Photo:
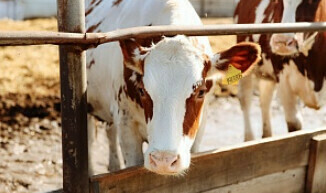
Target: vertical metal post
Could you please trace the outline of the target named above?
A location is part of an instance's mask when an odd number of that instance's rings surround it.
[[[200,0],[200,13],[201,17],[205,17],[206,16],[205,9],[205,0]]]
[[[62,133],[63,170],[63,189],[65,193],[89,193],[88,163],[87,128],[87,108],[86,85],[86,60],[85,51],[78,45],[67,45],[63,46],[60,46],[60,71],[61,93]],[[85,33],[85,21],[84,0],[58,0],[58,21],[59,31],[66,32]]]

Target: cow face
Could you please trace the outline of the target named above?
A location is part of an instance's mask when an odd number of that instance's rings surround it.
[[[273,53],[285,56],[296,55],[300,52],[307,55],[312,46],[314,42],[314,39],[317,33],[286,33],[282,34],[273,34],[270,41],[270,45]],[[315,21],[316,15],[317,10],[321,0],[281,0],[277,2],[283,5],[283,9],[281,23],[307,22]]]
[[[219,73],[224,73],[228,68],[229,64],[231,64],[246,74],[253,65],[259,61],[260,49],[256,44],[248,43],[242,43],[226,51],[210,57],[205,54],[202,50],[195,47],[187,37],[183,36],[177,36],[172,38],[164,38],[155,45],[148,48],[141,47],[137,42],[132,40],[120,41],[120,45],[124,56],[124,63],[126,70],[132,71],[133,76],[128,80],[132,80],[139,97],[139,105],[144,109],[144,117],[146,124],[148,137],[148,149],[144,155],[145,167],[154,172],[161,174],[179,174],[190,166],[190,150],[202,120],[205,97],[211,86],[213,77]]]

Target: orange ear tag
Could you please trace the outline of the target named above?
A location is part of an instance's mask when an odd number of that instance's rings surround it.
[[[228,69],[226,73],[226,75],[224,79],[222,80],[222,84],[225,85],[237,85],[239,81],[242,77],[242,75],[241,70],[239,70],[233,66],[234,65],[229,64]]]

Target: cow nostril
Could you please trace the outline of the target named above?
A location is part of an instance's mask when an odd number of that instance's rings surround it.
[[[171,167],[172,166],[178,165],[177,164],[180,159],[180,155],[179,155],[177,156],[176,156],[175,160],[171,163]]]
[[[155,156],[151,154],[150,154],[149,158],[150,156],[150,164],[156,167],[157,165],[155,160],[156,160]]]
[[[293,39],[287,42],[287,46],[291,46],[295,45],[295,41]]]
[[[177,163],[178,159],[177,159],[173,162],[172,162],[171,166],[175,166]]]

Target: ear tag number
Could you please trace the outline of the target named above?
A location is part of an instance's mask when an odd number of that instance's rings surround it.
[[[226,75],[224,79],[222,80],[222,84],[225,85],[237,85],[239,81],[242,77],[242,75],[241,70],[239,70],[233,66],[234,65],[229,64],[228,69],[226,73]]]

